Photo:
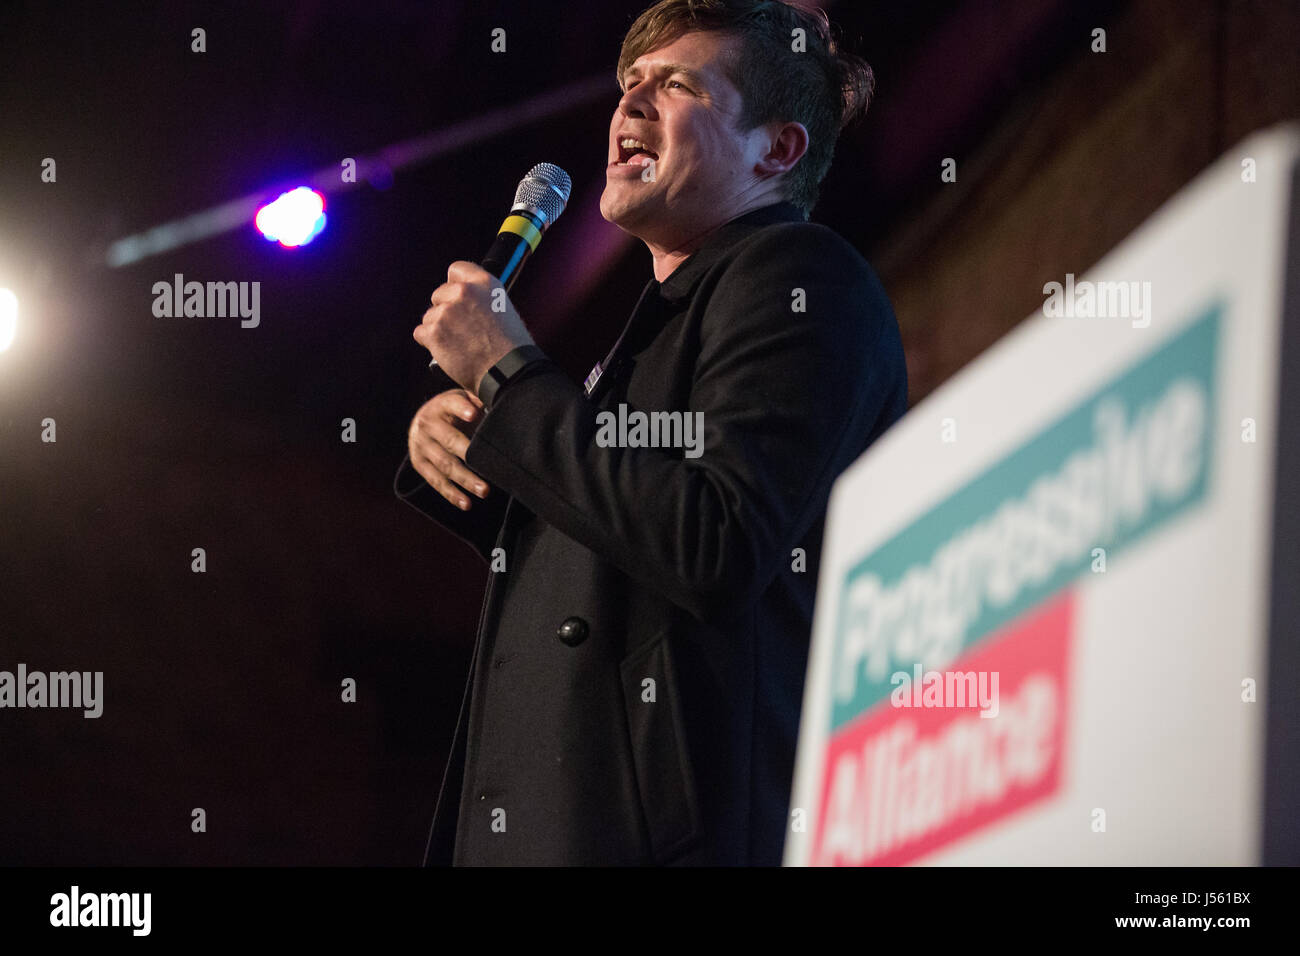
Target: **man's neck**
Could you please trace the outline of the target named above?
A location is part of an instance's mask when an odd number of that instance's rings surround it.
[[[770,195],[757,198],[707,225],[694,230],[694,235],[685,241],[681,241],[672,245],[659,243],[649,239],[644,240],[653,258],[653,268],[655,279],[662,283],[706,241],[718,229],[730,222],[753,211],[785,200],[779,195]]]

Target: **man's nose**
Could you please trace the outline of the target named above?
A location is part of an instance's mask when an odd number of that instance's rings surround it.
[[[652,119],[656,116],[653,104],[648,94],[644,92],[647,84],[642,83],[627,90],[620,99],[617,111],[630,118]]]

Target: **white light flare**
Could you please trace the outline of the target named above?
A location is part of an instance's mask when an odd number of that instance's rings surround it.
[[[325,228],[324,199],[321,194],[304,185],[283,194],[260,209],[255,216],[256,227],[269,241],[278,241],[283,247],[297,247],[310,242]]]
[[[0,288],[0,352],[7,350],[13,343],[16,333],[18,310],[18,298],[9,288]]]

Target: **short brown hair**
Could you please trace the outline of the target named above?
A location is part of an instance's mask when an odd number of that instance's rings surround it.
[[[787,174],[787,199],[802,209],[806,219],[815,205],[841,130],[867,110],[874,90],[874,74],[863,59],[842,50],[832,36],[828,19],[821,9],[804,9],[779,0],[661,0],[640,14],[624,38],[616,72],[621,89],[627,69],[639,56],[664,46],[688,32],[720,32],[740,38],[739,55],[726,65],[727,76],[741,93],[743,106],[737,127],[744,132],[773,121],[803,123],[809,134],[808,151]],[[803,51],[795,51],[795,29],[803,29]]]

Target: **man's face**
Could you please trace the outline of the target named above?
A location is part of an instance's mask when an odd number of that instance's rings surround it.
[[[725,58],[736,53],[738,39],[719,33],[693,32],[636,59],[623,78],[624,93],[610,123],[606,186],[600,202],[603,217],[634,235],[663,242],[686,241],[742,200],[760,182],[753,168],[770,146],[762,129],[742,133],[735,128],[742,106],[741,94],[724,73]],[[650,152],[638,152],[623,145],[628,138],[642,141]]]

